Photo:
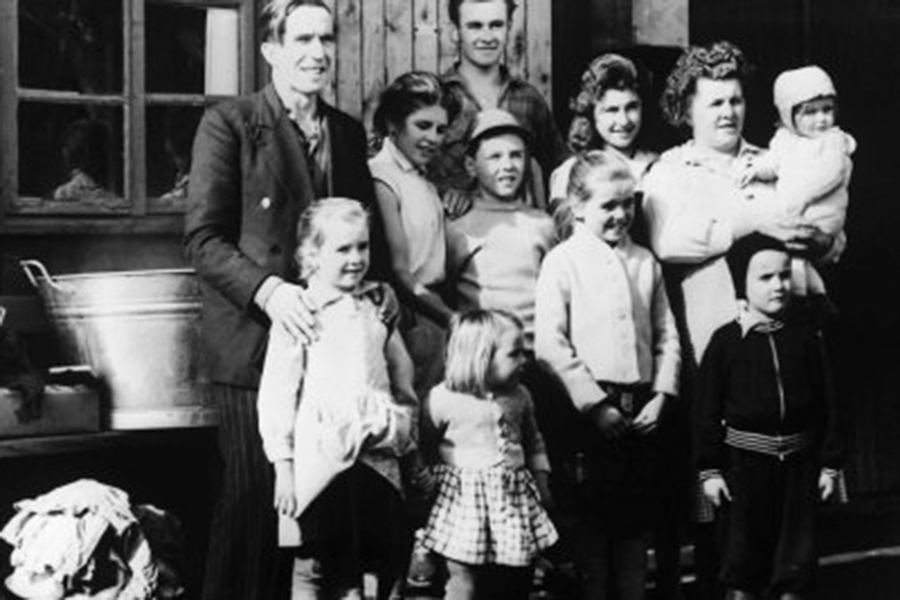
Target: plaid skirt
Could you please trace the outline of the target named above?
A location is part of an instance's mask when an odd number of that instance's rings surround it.
[[[513,469],[503,466],[497,466],[484,469],[469,469],[440,465],[435,470],[438,488],[438,495],[425,528],[423,546],[449,559],[472,565],[493,564],[512,566],[529,566],[539,552],[553,545],[558,540],[558,533],[540,502],[539,494],[533,477],[525,468]]]

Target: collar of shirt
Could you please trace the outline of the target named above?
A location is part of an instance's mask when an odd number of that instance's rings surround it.
[[[312,156],[316,154],[322,146],[326,135],[325,117],[320,111],[311,122],[313,126],[313,131],[308,132],[296,121],[292,119],[291,120],[295,127],[306,150],[308,155]]]
[[[479,191],[476,191],[473,198],[475,206],[482,210],[496,212],[513,212],[522,210],[526,205],[521,197],[511,201],[501,201],[496,199],[485,197],[485,195]]]
[[[276,93],[268,97],[269,103],[276,112],[283,111],[285,116],[291,121],[307,149],[308,153],[311,154],[316,150],[321,141],[325,131],[326,119],[325,112],[322,108],[322,100],[318,100],[319,104],[315,115],[312,121],[315,130],[312,135],[306,133],[296,120],[293,119],[290,112]]]
[[[409,159],[396,145],[391,138],[385,137],[383,141],[383,147],[392,159],[401,170],[405,172],[415,172],[424,176],[424,171],[412,163]]]
[[[444,82],[459,85],[470,99],[473,102],[481,109],[481,106],[466,80],[459,71],[460,63],[456,62],[451,68],[446,71],[442,77]],[[501,90],[498,96],[499,100],[498,104],[502,104],[503,99],[507,92],[515,89],[522,85],[523,80],[511,74],[508,68],[504,65],[500,65],[500,82]]]
[[[330,305],[338,302],[343,299],[348,298],[360,299],[378,288],[378,282],[364,281],[354,290],[350,292],[344,292],[325,285],[313,279],[309,284],[305,292],[307,299],[311,301],[317,310],[322,310]]]
[[[780,329],[784,326],[783,322],[761,314],[757,312],[751,312],[747,307],[745,301],[741,301],[740,304],[737,320],[741,330],[742,337],[746,337],[751,331],[756,331],[760,333],[771,333]]]
[[[681,156],[684,163],[696,166],[704,166],[724,168],[728,169],[733,161],[719,153],[704,149],[700,147],[692,140],[681,146],[682,151]],[[763,149],[742,139],[737,153],[734,158],[740,158],[747,155],[757,155],[763,152]]]
[[[592,232],[587,229],[582,223],[576,222],[572,235],[573,241],[588,247],[597,249],[601,252],[612,252],[622,257],[627,255],[632,243],[629,235],[625,235],[616,246],[611,246]]]

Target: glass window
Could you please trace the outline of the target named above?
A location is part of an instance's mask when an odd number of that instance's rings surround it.
[[[148,5],[146,11],[147,59],[146,83],[147,91],[153,93],[208,94],[228,95],[237,93],[239,77],[239,14],[236,9],[220,8],[210,8],[152,3]]]
[[[122,0],[19,0],[19,33],[18,40],[19,62],[19,87],[78,92],[84,94],[113,94],[123,92],[123,31]]]
[[[183,213],[194,133],[207,103],[250,90],[255,65],[254,18],[256,0],[0,0],[0,72],[6,73],[0,93],[0,230],[16,220],[27,230],[28,221],[8,218],[35,215],[107,216],[111,214],[138,217]]]
[[[109,202],[123,197],[122,158],[123,154],[122,123],[122,109],[117,107],[22,102],[17,120],[19,131],[28,133],[19,137],[19,196],[97,205],[122,206],[122,201]]]
[[[147,109],[147,184],[146,193],[148,197],[161,199],[169,203],[169,208],[176,208],[184,203],[187,191],[187,180],[190,169],[191,152],[194,135],[203,111],[202,107],[152,106]]]

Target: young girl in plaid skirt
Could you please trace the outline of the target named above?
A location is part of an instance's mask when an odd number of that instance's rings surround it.
[[[422,440],[437,456],[436,478],[437,497],[425,529],[423,545],[447,559],[449,578],[445,597],[451,600],[477,598],[527,598],[531,587],[533,563],[538,553],[554,544],[559,536],[542,505],[551,502],[548,487],[549,464],[542,438],[536,424],[532,399],[519,380],[525,357],[521,321],[507,312],[492,310],[476,310],[455,316],[448,345],[445,381],[433,389],[425,405]]]

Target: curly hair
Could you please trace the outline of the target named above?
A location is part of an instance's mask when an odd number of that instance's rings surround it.
[[[460,103],[435,74],[422,71],[411,71],[397,77],[381,94],[373,119],[374,131],[382,138],[387,137],[393,128],[401,128],[409,115],[421,108],[433,106],[442,106],[447,112],[448,122],[452,122],[460,110]]]
[[[702,78],[717,80],[737,79],[743,85],[748,81],[752,73],[752,68],[742,51],[735,45],[727,41],[720,41],[707,46],[691,46],[683,52],[667,79],[666,88],[663,93],[660,102],[663,115],[669,123],[684,133],[688,130],[688,115],[691,102],[696,91],[697,81]]]
[[[582,75],[580,91],[570,101],[569,106],[574,114],[569,130],[568,141],[572,150],[577,153],[602,147],[603,142],[594,124],[594,108],[608,90],[630,90],[641,96],[643,85],[636,67],[632,61],[618,54],[608,53],[596,57]]]

